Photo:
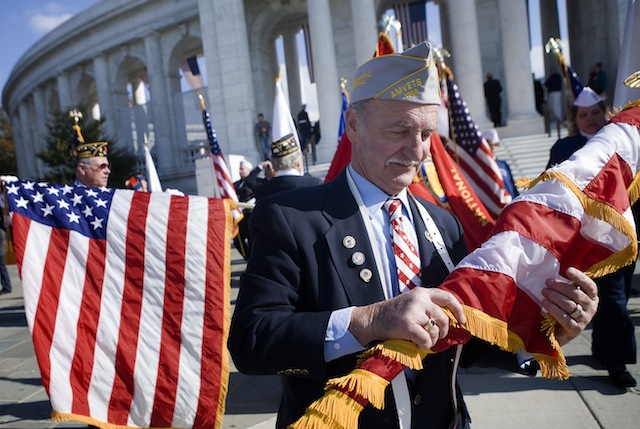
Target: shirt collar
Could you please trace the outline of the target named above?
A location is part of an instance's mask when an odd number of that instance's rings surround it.
[[[354,182],[359,191],[363,201],[369,213],[370,217],[373,217],[382,207],[387,200],[392,197],[400,199],[404,206],[406,211],[411,217],[411,212],[409,208],[408,199],[408,194],[406,188],[404,189],[398,194],[394,196],[390,196],[385,192],[355,171],[355,170],[350,163],[348,167]]]
[[[280,170],[276,172],[275,177],[288,176],[302,176],[302,175],[297,169],[293,168],[288,168],[286,169]]]

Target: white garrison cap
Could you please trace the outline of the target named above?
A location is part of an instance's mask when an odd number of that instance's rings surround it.
[[[602,101],[602,99],[594,90],[589,87],[585,86],[576,98],[572,105],[579,107],[590,107],[595,105]]]
[[[485,139],[488,142],[497,143],[500,141],[499,136],[496,129],[495,128],[491,128],[489,129],[488,129],[483,132],[481,137]]]
[[[440,105],[440,99],[437,68],[433,60],[431,47],[428,43],[423,42],[401,53],[397,53],[375,57],[359,67],[356,72],[350,96],[351,103],[358,101],[370,99],[406,101],[418,104],[429,104]]]

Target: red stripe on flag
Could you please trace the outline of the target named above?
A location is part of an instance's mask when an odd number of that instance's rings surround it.
[[[619,155],[615,153],[593,179],[584,189],[585,194],[591,198],[598,201],[604,201],[622,214],[629,208],[629,197],[627,193],[628,186],[632,183],[634,176],[626,162],[621,159]]]
[[[584,237],[580,233],[580,221],[574,217],[557,211],[544,205],[525,201],[518,201],[506,207],[492,232],[493,235],[506,231],[514,231],[546,248],[550,252],[561,262],[560,273],[563,274],[568,267],[573,266],[584,271],[596,263],[609,257],[613,252]],[[531,225],[537,225],[534,231]]]
[[[452,293],[463,303],[499,320],[508,321],[508,329],[522,339],[526,339],[527,353],[542,353],[552,356],[558,356],[557,351],[553,350],[544,336],[539,333],[543,317],[540,311],[540,307],[523,291],[518,288],[513,278],[501,272],[480,270],[469,268],[460,268],[453,271],[439,287]],[[516,313],[511,311],[517,309]]]
[[[43,384],[48,394],[51,374],[50,359],[50,352],[56,320],[62,280],[68,248],[69,231],[57,228],[52,228],[44,268],[41,289],[34,319],[32,336],[40,368]]]
[[[27,238],[31,221],[30,219],[15,213],[12,216],[12,235],[14,252],[16,257],[16,261],[19,273],[22,273],[22,263],[23,261]]]
[[[134,381],[134,371],[139,330],[143,288],[145,255],[145,235],[147,212],[151,193],[134,192],[128,217],[126,246],[127,250],[119,336],[115,360],[116,375],[114,382],[108,410],[108,421],[113,424],[127,425],[130,406],[132,400]]]
[[[70,382],[73,392],[72,413],[82,415],[91,415],[88,401],[88,390],[92,376],[101,298],[105,272],[106,250],[106,240],[90,239],[89,243],[82,300],[78,317],[76,342],[70,376]]]
[[[151,427],[168,427],[172,426],[179,375],[181,335],[182,329],[182,316],[184,308],[185,265],[186,249],[187,225],[188,218],[177,214],[188,213],[189,201],[184,198],[172,197],[169,210],[169,220],[167,234],[166,265],[162,332],[157,380],[151,422]]]
[[[193,427],[198,428],[214,427],[216,419],[221,420],[224,409],[224,403],[220,403],[221,392],[218,386],[225,386],[227,382],[227,348],[226,344],[228,332],[226,328],[228,297],[226,281],[228,277],[228,267],[225,261],[229,246],[224,227],[227,214],[223,200],[208,199],[209,213],[207,243],[207,263],[204,324],[202,338],[202,364],[200,378],[201,384],[197,412]],[[219,249],[225,249],[221,253]]]

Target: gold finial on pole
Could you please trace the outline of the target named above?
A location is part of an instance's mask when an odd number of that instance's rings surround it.
[[[545,45],[545,52],[547,53],[551,53],[551,52],[556,55],[562,55],[562,44],[561,39],[557,38],[551,37]]]
[[[205,110],[206,108],[206,107],[203,95],[200,93],[198,93],[198,96],[200,104],[202,110]]]
[[[624,84],[629,87],[631,88],[640,89],[640,71],[636,71],[624,80]]]
[[[340,80],[340,86],[342,91],[345,91],[346,89],[347,82],[348,82],[346,78],[345,77],[341,77]]]
[[[78,124],[79,120],[83,118],[83,116],[82,112],[74,109],[70,111],[69,112],[69,117],[73,118],[75,122],[76,126]]]

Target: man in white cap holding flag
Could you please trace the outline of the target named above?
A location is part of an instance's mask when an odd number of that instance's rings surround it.
[[[415,343],[420,349],[428,350],[449,333],[449,319],[442,307],[447,307],[458,321],[466,322],[460,302],[451,294],[437,288],[452,267],[467,253],[461,226],[452,213],[414,197],[407,190],[430,151],[430,137],[437,127],[437,113],[440,102],[437,72],[429,43],[422,43],[402,53],[377,57],[362,65],[356,72],[346,117],[348,137],[352,143],[351,163],[332,181],[319,186],[278,193],[258,203],[251,217],[254,246],[243,277],[230,329],[229,348],[237,369],[247,374],[282,374],[283,392],[276,427],[284,428],[300,419],[310,404],[322,396],[327,380],[347,374],[357,365],[359,353],[380,341],[399,338]],[[470,420],[455,379],[460,349],[456,347],[425,357],[423,370],[398,374],[384,392],[384,410],[364,404],[358,419],[344,427],[379,428],[467,428]],[[581,286],[577,298],[585,319],[559,321],[555,333],[568,339],[579,334],[594,315],[597,304],[596,285],[578,270],[570,270],[570,280]],[[524,372],[514,354],[501,352],[483,342],[471,340],[464,346],[463,363],[489,365]],[[546,295],[557,307],[568,308],[577,304],[560,292]],[[549,280],[546,285],[556,291],[569,288],[568,281]],[[357,399],[351,397],[335,405],[355,408]]]

